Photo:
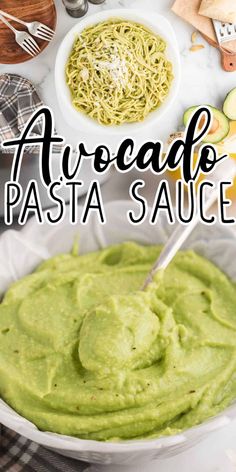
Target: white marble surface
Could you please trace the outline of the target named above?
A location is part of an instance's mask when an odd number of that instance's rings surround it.
[[[176,34],[181,54],[182,72],[181,88],[178,99],[158,129],[150,129],[138,137],[142,142],[148,138],[155,139],[164,139],[180,124],[182,112],[190,105],[205,103],[220,106],[227,92],[236,85],[236,73],[226,73],[221,69],[219,55],[217,51],[212,48],[199,36],[198,41],[206,46],[203,50],[195,53],[189,51],[192,28],[186,24],[169,10],[174,0],[107,0],[100,6],[90,5],[88,15],[101,9],[136,6],[147,8],[153,8],[160,13],[164,14],[171,22]],[[61,0],[56,0],[58,15],[58,24],[55,39],[38,57],[25,64],[10,66],[0,65],[0,72],[14,72],[25,76],[35,83],[42,98],[54,110],[56,118],[56,124],[58,131],[66,137],[67,141],[73,144],[82,139],[94,145],[100,141],[99,136],[78,136],[66,123],[59,109],[56,98],[54,82],[54,64],[57,48],[65,34],[78,20],[70,18],[66,13]],[[182,454],[176,458],[164,461],[152,466],[147,466],[147,472],[172,472],[176,471],[187,472],[217,472],[236,472],[236,424],[232,424],[220,432],[213,434],[210,438],[186,453]],[[122,175],[113,174],[110,180],[104,185],[103,194],[105,200],[126,198],[128,194],[128,187],[135,175],[130,174]],[[147,176],[146,198],[151,203],[156,182],[153,177],[149,181]],[[139,470],[136,466],[135,472],[143,472],[143,467]],[[111,471],[116,472],[115,468]]]

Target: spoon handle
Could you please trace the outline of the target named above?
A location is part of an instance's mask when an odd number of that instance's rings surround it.
[[[193,220],[187,225],[179,224],[173,232],[162,250],[159,256],[148,275],[141,290],[144,290],[152,281],[155,274],[160,270],[164,270],[168,265],[174,257],[185,241],[197,224],[199,219],[198,215],[193,218]]]
[[[141,290],[144,290],[152,281],[155,274],[160,270],[165,270],[168,265],[198,223],[200,218],[199,215],[199,211],[197,211],[190,223],[185,225],[179,224],[173,232],[161,252],[159,256],[148,275]],[[236,170],[235,163],[232,159],[228,159],[223,162],[215,172],[215,176],[214,173],[212,181],[216,184],[222,179],[222,175],[224,175],[224,180],[231,179],[236,175]],[[214,186],[214,189],[210,188],[206,191],[206,200],[204,204],[204,210],[207,211],[212,205],[218,197],[218,188]]]

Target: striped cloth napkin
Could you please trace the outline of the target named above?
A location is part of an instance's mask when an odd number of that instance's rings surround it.
[[[3,472],[83,472],[89,465],[76,460],[64,457],[40,446],[35,443],[0,425],[0,471]]]

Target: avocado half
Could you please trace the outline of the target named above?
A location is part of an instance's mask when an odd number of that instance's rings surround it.
[[[228,135],[230,127],[229,123],[229,119],[227,117],[223,112],[218,109],[208,105],[206,106],[211,110],[213,117],[212,124],[209,132],[202,140],[203,142],[212,143],[217,143],[221,141]],[[186,127],[191,117],[198,107],[199,106],[192,106],[186,110],[183,116],[183,122]],[[200,122],[200,128],[201,126],[201,120]]]
[[[234,88],[228,93],[225,99],[223,106],[223,111],[226,116],[231,120],[236,120],[236,88]]]

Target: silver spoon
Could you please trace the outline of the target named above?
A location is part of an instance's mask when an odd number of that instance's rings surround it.
[[[199,221],[199,213],[197,212],[190,223],[186,225],[179,224],[174,231],[168,240],[161,252],[158,258],[154,264],[145,281],[142,287],[142,290],[145,290],[152,281],[156,273],[161,270],[165,270],[168,265],[198,223]],[[230,180],[234,178],[236,174],[236,164],[234,160],[229,158],[220,164],[212,175],[211,182],[217,184],[222,180],[222,176],[224,176],[224,180]],[[204,208],[206,212],[210,208],[217,198],[218,194],[218,188],[209,189],[208,193],[206,190],[206,199]]]

